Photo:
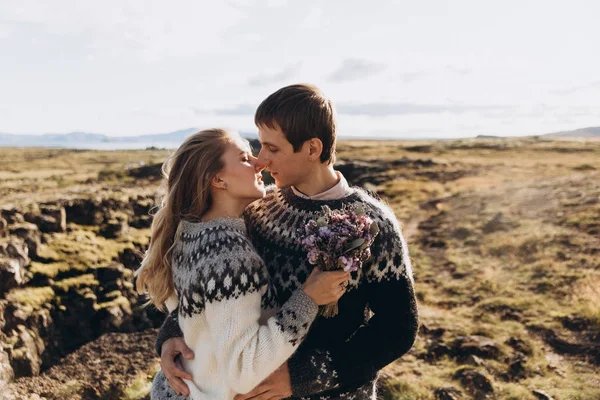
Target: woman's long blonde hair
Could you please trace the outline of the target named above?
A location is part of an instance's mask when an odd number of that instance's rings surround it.
[[[190,135],[168,160],[162,165],[162,173],[166,181],[166,193],[161,201],[161,205],[153,218],[149,247],[145,254],[140,267],[136,272],[137,279],[136,288],[139,294],[147,293],[150,302],[160,309],[165,309],[165,302],[174,292],[173,278],[171,267],[171,256],[174,246],[176,230],[181,220],[199,221],[201,217],[210,207],[212,202],[210,190],[211,181],[224,166],[222,157],[229,143],[233,141],[232,134],[222,129],[208,129]]]

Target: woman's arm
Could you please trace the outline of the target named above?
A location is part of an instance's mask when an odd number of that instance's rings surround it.
[[[304,290],[298,289],[283,306],[279,312],[267,320],[263,325],[259,324],[262,311],[263,295],[268,288],[267,270],[258,254],[246,252],[237,259],[220,266],[215,267],[215,271],[202,274],[201,282],[192,283],[190,287],[195,289],[183,294],[179,309],[179,318],[185,336],[187,329],[193,329],[196,320],[200,320],[202,312],[205,315],[218,367],[222,376],[233,390],[239,393],[247,393],[274,371],[290,357],[304,338],[318,311],[317,305]],[[188,342],[194,353],[200,354],[199,348],[194,346],[194,342]]]
[[[206,308],[206,315],[214,344],[218,366],[222,370],[229,385],[238,393],[246,393],[250,391],[274,371],[290,357],[304,338],[318,311],[318,307],[303,290],[297,290],[277,314],[267,320],[266,325],[259,325],[261,300],[260,293],[256,292],[225,301],[207,303]]]

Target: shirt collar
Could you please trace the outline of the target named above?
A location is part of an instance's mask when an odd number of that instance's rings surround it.
[[[315,200],[334,200],[346,197],[347,196],[352,193],[352,191],[347,181],[344,177],[339,171],[335,171],[338,178],[338,182],[334,186],[323,192],[310,196],[303,193],[293,186],[291,188],[294,194],[299,197],[306,199]]]

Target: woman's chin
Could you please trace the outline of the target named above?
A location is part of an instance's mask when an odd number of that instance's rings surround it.
[[[257,200],[261,198],[265,197],[266,193],[266,189],[264,185],[261,185],[261,186],[257,188],[256,199],[254,200]]]

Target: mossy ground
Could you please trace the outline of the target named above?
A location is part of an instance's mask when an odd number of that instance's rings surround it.
[[[433,399],[435,388],[453,387],[466,394],[466,389],[454,377],[457,370],[465,366],[464,361],[448,356],[431,359],[426,357],[431,343],[438,341],[449,345],[459,335],[482,335],[495,340],[502,354],[496,359],[486,359],[483,366],[474,367],[491,379],[497,399],[533,399],[532,389],[543,390],[555,398],[588,400],[600,398],[600,367],[588,354],[562,351],[555,341],[594,350],[593,338],[600,330],[600,236],[597,229],[600,217],[600,141],[568,141],[527,138],[418,142],[339,141],[337,158],[374,162],[408,159],[422,163],[400,164],[385,173],[388,179],[375,188],[390,205],[403,225],[410,249],[423,327],[414,348],[383,371],[385,387],[380,392],[385,399]],[[26,207],[34,192],[37,201],[76,197],[148,195],[157,191],[159,182],[136,182],[122,176],[127,165],[158,162],[168,155],[168,151],[125,151],[111,152],[35,149],[0,149],[0,157],[12,160],[10,169],[0,172],[0,203]],[[96,228],[72,225],[70,232],[51,235],[39,251],[44,262],[32,264],[31,271],[55,279],[54,284],[31,292],[12,291],[12,297],[35,306],[56,291],[95,285],[93,269],[114,259],[124,247],[147,244],[148,229],[130,229],[125,236],[115,241],[100,237]],[[517,340],[528,348],[523,377],[511,380],[505,377],[516,350],[506,342],[510,339]],[[148,378],[141,374],[128,388],[130,399],[147,389]],[[105,297],[104,306],[110,306],[120,298],[117,294]],[[431,334],[437,329],[444,329],[439,337]]]

